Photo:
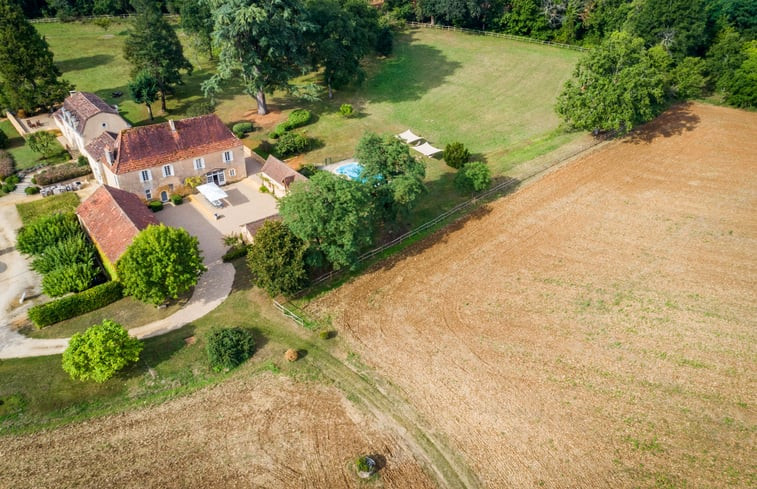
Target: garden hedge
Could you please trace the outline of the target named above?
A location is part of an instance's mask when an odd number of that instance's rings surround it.
[[[50,167],[35,175],[35,183],[39,185],[44,186],[63,181],[83,176],[91,173],[92,171],[90,166],[79,166],[77,162],[60,164]]]
[[[123,287],[120,282],[110,281],[103,284],[98,285],[80,293],[74,294],[46,303],[34,306],[28,310],[28,316],[38,329],[100,308],[123,298]]]

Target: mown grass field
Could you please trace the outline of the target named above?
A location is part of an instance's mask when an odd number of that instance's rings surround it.
[[[268,97],[272,114],[262,120],[257,118],[255,102],[231,81],[227,91],[219,95],[216,112],[228,125],[243,120],[255,120],[256,130],[244,139],[253,149],[268,139],[268,131],[290,111],[298,107],[309,108],[316,116],[316,121],[302,130],[318,141],[315,149],[296,159],[297,163],[323,164],[326,160],[337,161],[352,156],[357,142],[365,131],[394,135],[409,128],[442,149],[447,142],[460,141],[467,145],[476,158],[488,162],[494,176],[504,175],[515,166],[577,139],[579,135],[563,131],[553,110],[556,96],[580,55],[574,51],[511,41],[417,28],[397,36],[393,55],[386,59],[368,58],[365,64],[367,79],[362,86],[337,91],[332,101],[325,94],[319,103],[303,103],[280,91]],[[133,103],[128,95],[129,65],[123,58],[122,50],[127,24],[114,24],[106,31],[93,24],[73,23],[69,24],[51,23],[36,26],[49,42],[63,75],[80,90],[93,91],[110,103],[119,105],[123,116],[133,124],[148,124],[146,107]],[[423,222],[463,200],[452,187],[453,170],[440,159],[425,158],[430,192],[423,197],[411,219],[411,225]],[[200,84],[213,74],[214,63],[192,50],[185,35],[179,31],[188,58],[196,68],[168,101],[168,114],[162,114],[155,103],[156,121],[184,117],[191,104],[203,100]],[[357,110],[356,117],[344,119],[337,110],[344,103],[351,103]],[[300,84],[316,80],[318,74],[311,74],[293,82]],[[117,99],[112,96],[115,90],[125,94]]]

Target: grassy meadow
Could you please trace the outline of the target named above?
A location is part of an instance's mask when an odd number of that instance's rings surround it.
[[[302,102],[282,92],[267,96],[273,113],[263,119],[257,119],[254,99],[242,93],[241,87],[230,81],[226,91],[218,96],[216,113],[228,124],[253,119],[257,129],[245,138],[245,143],[254,149],[267,139],[269,130],[291,110],[303,106],[313,111],[317,120],[302,130],[318,141],[316,148],[294,160],[295,164],[338,161],[352,156],[356,143],[365,131],[394,135],[409,128],[440,148],[452,141],[462,141],[477,158],[488,162],[494,176],[503,175],[519,164],[549,152],[577,138],[577,134],[563,131],[553,110],[555,99],[563,83],[569,77],[580,54],[574,51],[533,44],[433,30],[416,29],[397,35],[393,55],[386,59],[370,58],[365,61],[366,81],[360,86],[337,91],[331,101],[324,92],[321,102]],[[114,23],[107,30],[89,23],[51,23],[35,25],[49,43],[64,77],[76,85],[76,89],[95,92],[111,104],[118,104],[123,116],[134,125],[149,123],[146,108],[133,102],[128,94],[129,64],[124,60],[122,50],[128,24]],[[178,31],[188,58],[196,68],[167,100],[169,114],[161,114],[158,102],[153,106],[157,121],[184,117],[191,104],[203,100],[200,84],[213,74],[214,64],[203,54],[195,53],[183,32]],[[427,178],[431,190],[419,203],[412,222],[422,222],[463,200],[452,188],[453,171],[440,159],[425,158],[428,167]],[[345,120],[337,110],[344,103],[351,103],[357,111],[356,116]],[[317,81],[318,73],[312,73],[293,82],[300,84]],[[114,91],[122,91],[124,96],[113,98]]]

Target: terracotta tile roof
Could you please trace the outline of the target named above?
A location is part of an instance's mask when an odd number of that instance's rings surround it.
[[[75,117],[76,121],[76,132],[81,133],[88,119],[93,116],[102,112],[118,114],[117,110],[108,104],[95,94],[87,92],[76,92],[65,99],[62,108],[55,112],[55,116],[63,120],[62,114],[65,110]]]
[[[154,167],[160,165],[207,154],[212,152],[230,149],[241,146],[241,142],[214,113],[203,116],[173,121],[175,130],[171,129],[170,122],[132,128],[121,131],[117,141],[117,152],[113,170],[117,175]]]
[[[106,131],[86,145],[85,150],[96,160],[106,163],[105,152],[106,147],[115,148],[118,134]]]
[[[276,215],[269,216],[249,223],[243,225],[250,237],[254,237],[258,230],[263,226],[265,222],[269,221],[280,221],[281,219],[280,215],[276,214]]]
[[[291,168],[283,162],[270,154],[260,172],[264,174],[272,180],[282,185],[287,188],[295,181],[307,181],[307,178]]]
[[[150,225],[159,223],[153,214],[137,196],[127,191],[104,185],[95,191],[92,195],[79,205],[76,212],[92,240],[102,251],[111,263],[115,264],[140,231]]]

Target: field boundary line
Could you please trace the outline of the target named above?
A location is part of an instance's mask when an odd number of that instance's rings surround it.
[[[65,19],[66,20],[55,17],[44,17],[29,19],[28,20],[31,24],[40,23],[61,23],[82,22],[100,19],[117,20],[125,20],[135,16],[137,14],[121,14],[119,15],[109,15],[87,16],[76,16]],[[171,19],[179,19],[179,14],[163,14],[163,17]]]
[[[536,39],[524,36],[520,36],[503,33],[450,26],[441,25],[411,21],[408,21],[407,24],[413,27],[418,27],[459,32],[476,35],[499,38],[516,41],[525,42],[536,44],[547,45],[555,47],[583,52],[591,50],[585,47],[568,44]]]

